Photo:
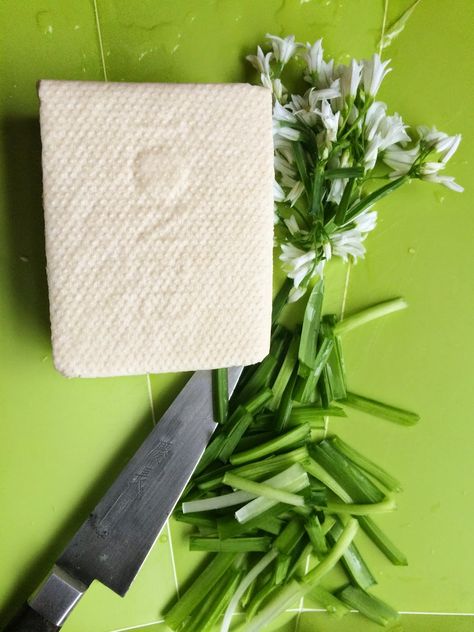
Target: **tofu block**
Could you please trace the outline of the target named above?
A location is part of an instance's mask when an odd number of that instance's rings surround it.
[[[251,364],[261,360],[270,349],[273,217],[273,162],[271,92],[264,88],[245,84],[133,84],[45,80],[39,85],[47,265],[54,364],[63,375],[71,377],[98,377],[191,370]]]

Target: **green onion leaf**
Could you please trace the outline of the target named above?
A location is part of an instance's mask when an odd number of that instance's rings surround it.
[[[359,178],[363,177],[364,173],[364,169],[361,167],[340,167],[342,168],[327,169],[324,173],[324,178],[330,180],[338,179],[355,178]]]
[[[253,448],[249,450],[234,454],[229,460],[234,465],[238,465],[253,461],[278,451],[282,449],[291,447],[299,443],[308,439],[311,430],[307,424],[302,425],[283,434],[274,439]]]
[[[418,414],[383,403],[363,396],[348,392],[346,398],[342,403],[350,407],[391,422],[406,426],[411,426],[417,423],[420,418]]]
[[[251,494],[257,497],[263,497],[291,505],[300,506],[304,505],[304,498],[296,494],[292,493],[273,487],[270,485],[249,480],[228,472],[224,476],[224,483],[234,488]]]
[[[399,619],[399,614],[388,605],[381,600],[359,588],[351,586],[347,586],[338,595],[342,601],[368,618],[381,625],[386,626],[393,623]]]
[[[228,553],[253,552],[266,552],[270,548],[271,542],[271,538],[267,536],[246,537],[226,539],[208,537],[192,536],[191,534],[189,550],[194,551],[206,551]]]
[[[305,310],[301,335],[298,353],[298,357],[299,361],[309,368],[315,369],[317,339],[320,325],[324,286],[324,282],[321,278],[314,286],[309,297]]]
[[[214,418],[217,423],[224,424],[227,418],[228,408],[228,373],[227,368],[221,368],[217,369],[214,369],[212,374],[213,382],[214,410]]]
[[[406,566],[408,562],[406,557],[371,518],[367,516],[368,517],[360,517],[358,520],[361,527],[383,554],[395,565]]]
[[[286,278],[282,286],[273,301],[272,314],[272,325],[276,324],[281,313],[283,309],[287,302],[288,296],[290,291],[293,286],[293,282],[292,279]]]
[[[387,184],[379,188],[368,195],[352,206],[348,211],[346,217],[346,223],[356,218],[356,217],[370,206],[409,181],[409,175],[404,175],[391,181]]]
[[[404,309],[408,306],[406,302],[403,298],[396,298],[376,304],[349,316],[336,324],[334,328],[334,335],[342,335],[353,329],[379,318]]]
[[[271,410],[276,410],[279,406],[284,392],[293,372],[297,359],[299,340],[299,334],[294,334],[284,360],[272,388],[273,393],[273,397],[268,404],[268,408]]]

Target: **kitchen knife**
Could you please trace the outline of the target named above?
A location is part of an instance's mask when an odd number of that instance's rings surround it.
[[[96,579],[121,596],[125,595],[176,504],[199,461],[217,425],[213,420],[212,371],[197,371],[191,378],[74,536],[54,565],[51,572],[34,594],[30,597],[24,610],[5,627],[5,632],[55,632],[60,629],[91,583]],[[228,389],[231,396],[243,367],[233,367],[228,369]]]

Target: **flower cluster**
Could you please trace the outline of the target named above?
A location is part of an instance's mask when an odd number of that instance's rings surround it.
[[[312,278],[323,273],[325,263],[333,256],[355,261],[365,255],[364,239],[376,226],[377,212],[371,208],[382,197],[414,178],[439,183],[455,191],[464,190],[451,177],[443,174],[446,164],[456,151],[461,140],[461,135],[450,136],[433,128],[421,127],[410,129],[398,114],[387,114],[387,104],[375,99],[381,83],[390,70],[388,61],[384,61],[375,53],[370,60],[352,60],[348,65],[336,65],[334,60],[325,60],[321,39],[312,44],[298,44],[293,36],[283,38],[267,34],[272,50],[266,53],[258,46],[257,54],[246,57],[260,74],[260,83],[272,90],[274,97],[273,119],[276,179],[274,186],[276,237],[281,246],[281,260],[285,271],[294,284],[290,297],[294,302],[304,295]],[[290,94],[282,81],[282,73],[289,60],[296,57],[303,62],[303,77],[310,87],[302,94]],[[373,187],[378,180],[386,180],[384,186]]]

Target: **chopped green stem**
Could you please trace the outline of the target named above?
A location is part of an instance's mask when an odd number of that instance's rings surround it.
[[[307,532],[314,551],[319,558],[327,554],[328,550],[326,540],[321,525],[317,516],[312,514],[305,522],[305,528]]]
[[[406,302],[403,298],[395,298],[397,299],[388,300],[369,307],[345,318],[337,323],[334,328],[334,335],[341,335],[371,321],[404,309],[408,306]]]
[[[251,479],[259,478],[264,476],[284,469],[294,463],[301,462],[309,456],[306,446],[304,446],[275,456],[269,457],[261,461],[250,463],[236,467],[229,471],[233,473]]]
[[[312,453],[315,460],[335,478],[343,489],[345,490],[352,500],[341,499],[345,502],[368,503],[373,503],[382,501],[385,495],[363,471],[336,450],[334,448],[328,440],[324,440],[312,447]]]
[[[285,433],[274,439],[248,450],[232,455],[230,462],[234,465],[238,465],[250,462],[258,459],[278,451],[282,449],[291,447],[298,443],[307,439],[311,430],[307,424],[303,424]]]
[[[294,580],[285,584],[276,592],[274,597],[258,612],[252,621],[248,623],[245,632],[259,632],[274,619],[280,614],[284,612],[287,608],[293,605],[301,595],[301,587],[299,583]]]
[[[284,360],[273,385],[272,389],[273,393],[273,397],[267,405],[270,410],[277,410],[286,387],[290,379],[297,360],[299,343],[299,334],[294,334]]]
[[[184,514],[217,510],[228,507],[245,503],[254,498],[257,495],[244,491],[240,491],[213,497],[184,502],[182,504],[182,510]]]
[[[315,359],[314,366],[307,378],[305,385],[300,398],[301,403],[306,403],[310,401],[322,372],[326,365],[333,349],[334,343],[334,339],[324,337]]]
[[[331,502],[325,503],[327,505],[316,507],[329,513],[342,514],[349,514],[355,516],[364,516],[369,514],[386,513],[396,509],[396,505],[395,501],[392,497],[388,496],[382,501],[377,503],[367,504],[358,504]]]
[[[356,520],[351,518],[344,527],[343,531],[333,547],[325,558],[313,569],[303,577],[302,581],[305,588],[305,593],[309,592],[312,588],[316,586],[321,580],[337,563],[344,554],[352,542],[358,530],[358,524]]]
[[[381,625],[386,626],[398,620],[399,614],[388,605],[381,600],[357,587],[347,586],[338,595],[342,601],[368,618]]]
[[[208,517],[204,514],[198,513],[188,514],[184,514],[175,510],[174,515],[175,520],[196,526],[201,528],[214,529],[216,528],[216,520]]]
[[[400,482],[379,466],[350,446],[338,437],[335,436],[328,440],[333,446],[337,450],[348,458],[354,463],[376,479],[389,491],[394,492],[398,492],[402,490]]]
[[[228,632],[232,619],[233,614],[236,610],[241,598],[247,589],[255,580],[273,561],[277,556],[277,551],[273,550],[264,555],[260,560],[249,572],[242,580],[238,586],[226,610],[221,627],[220,632]]]
[[[271,538],[267,536],[244,537],[238,538],[225,539],[209,537],[190,536],[190,551],[208,551],[226,553],[257,552],[266,552],[270,548],[271,542]]]
[[[248,402],[244,404],[245,409],[252,415],[256,414],[269,400],[272,396],[272,389],[267,388],[254,395]]]
[[[370,517],[361,517],[358,519],[361,527],[383,554],[395,565],[406,566],[408,563],[407,558]]]
[[[350,407],[391,422],[406,426],[411,426],[417,423],[420,418],[418,414],[377,401],[363,396],[348,392],[346,398],[343,403]]]
[[[301,521],[295,518],[290,520],[286,526],[275,540],[273,546],[282,554],[289,555],[304,535],[305,531],[304,527]]]
[[[272,318],[272,324],[275,325],[276,324],[283,309],[287,302],[288,296],[290,291],[293,286],[293,282],[290,278],[286,278],[282,286],[273,301]]]
[[[265,497],[261,496],[251,501],[236,512],[235,516],[238,521],[243,524],[262,514],[275,505],[280,504],[280,503],[272,498]],[[305,472],[299,476],[292,478],[291,482],[285,484],[281,484],[281,489],[288,492],[296,493],[309,486],[309,480]],[[307,510],[311,511],[310,508],[303,506],[294,506],[294,510]]]
[[[280,433],[285,430],[286,430],[293,406],[293,393],[298,375],[297,367],[295,367],[292,375],[283,393],[279,408],[276,414],[276,422],[272,419],[272,426],[274,425],[277,432]]]
[[[262,521],[281,515],[287,508],[287,506],[281,503],[277,503],[270,506],[270,508],[260,513],[243,524],[237,521],[234,516],[228,516],[217,521],[217,531],[220,538],[229,538],[238,536],[249,533],[254,530],[261,528]]]
[[[312,598],[320,605],[326,609],[328,613],[333,614],[337,619],[341,618],[351,611],[341,600],[321,586],[315,586],[308,595]]]
[[[305,470],[312,476],[323,483],[325,485],[345,502],[351,502],[352,499],[342,486],[317,462],[313,458],[308,458],[301,463]]]
[[[216,555],[201,573],[199,582],[194,582],[184,594],[165,615],[165,622],[171,629],[176,630],[207,595],[215,584],[218,583],[226,571],[230,568],[233,563],[235,558],[234,554],[225,553]]]
[[[324,428],[324,419],[326,416],[341,417],[347,417],[342,408],[338,407],[321,408],[313,406],[303,406],[301,407],[293,408],[288,421],[289,426],[296,426],[306,422],[313,428]]]
[[[341,561],[350,578],[359,586],[364,589],[369,588],[377,583],[361,554],[353,541],[343,555]],[[340,522],[337,520],[332,529],[328,535],[329,540],[334,543],[342,536],[343,528]]]
[[[302,496],[279,489],[263,483],[259,483],[248,479],[243,478],[229,472],[224,475],[223,483],[232,487],[252,494],[256,497],[260,496],[291,505],[300,506],[304,505],[304,499]]]
[[[219,459],[226,463],[236,448],[245,432],[250,425],[253,419],[252,415],[243,408],[243,413],[231,424],[229,423],[230,428],[225,433],[225,438],[222,444],[219,454]]]
[[[227,573],[222,582],[217,583],[212,592],[207,599],[203,601],[203,605],[198,613],[194,613],[191,621],[186,624],[186,632],[210,632],[214,629],[217,622],[223,613],[238,585],[242,576],[242,571],[232,568]]]
[[[228,372],[227,368],[213,369],[213,385],[214,407],[214,415],[215,421],[221,424],[226,422],[228,410]]]
[[[309,368],[315,369],[316,353],[316,345],[320,324],[324,287],[324,283],[321,278],[314,286],[309,297],[305,310],[300,341],[299,345],[298,356],[299,361]]]

